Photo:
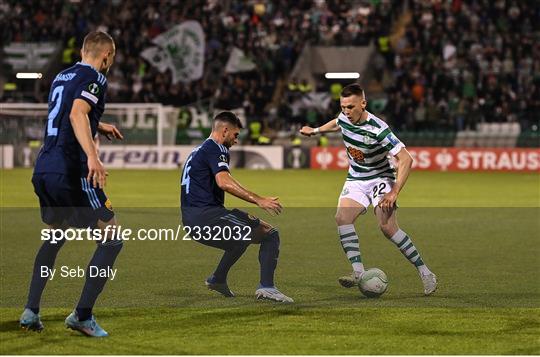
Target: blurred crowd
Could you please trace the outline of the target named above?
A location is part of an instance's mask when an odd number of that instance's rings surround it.
[[[80,2],[60,0],[39,0],[28,2],[9,0],[2,3],[1,20],[3,24],[2,43],[20,42],[63,41],[65,47],[63,57],[66,66],[78,59],[79,46],[88,30],[99,28],[108,32],[115,38],[117,49],[116,62],[108,77],[108,99],[113,102],[158,102],[180,106],[213,98],[217,107],[227,109],[244,106],[248,116],[260,117],[266,113],[267,105],[272,99],[277,80],[287,76],[303,46],[307,43],[326,45],[361,45],[367,43],[386,26],[396,7],[388,0],[372,0],[353,6],[354,2],[337,0],[313,0],[288,1],[194,0],[146,1],[94,0]],[[185,84],[173,84],[168,73],[160,73],[139,56],[142,51],[151,46],[151,39],[186,20],[198,20],[204,29],[206,38],[205,69],[203,79]],[[224,68],[233,46],[239,48],[257,64],[257,70],[246,73],[226,74]],[[43,81],[45,89],[50,84]]]
[[[386,98],[384,109],[380,114],[401,130],[461,129],[474,128],[478,122],[503,121],[520,121],[526,125],[538,119],[540,93],[539,84],[540,63],[539,8],[535,0],[472,0],[413,0],[406,2],[386,0],[364,0],[356,1],[334,0],[265,1],[259,0],[171,0],[167,1],[101,0],[76,1],[56,0],[37,0],[31,1],[5,0],[0,3],[1,40],[3,44],[18,42],[63,41],[62,63],[65,67],[79,59],[79,51],[84,35],[92,29],[104,29],[114,37],[117,47],[116,62],[108,76],[108,102],[158,102],[177,106],[209,102],[222,109],[244,108],[249,120],[260,120],[269,116],[292,124],[305,118],[313,124],[327,119],[337,109],[335,88],[331,95],[334,99],[326,110],[310,110],[292,113],[289,104],[290,92],[305,94],[322,88],[287,89],[279,102],[274,99],[278,79],[287,80],[297,58],[305,44],[346,46],[375,44],[378,51],[371,64],[382,93]],[[206,42],[204,75],[201,79],[190,83],[172,84],[170,72],[160,73],[140,56],[141,51],[152,46],[151,39],[186,20],[198,20],[205,32]],[[223,70],[234,45],[257,65],[254,71],[229,74]],[[389,32],[398,15],[402,14],[407,2],[412,19],[392,47]],[[44,102],[51,79],[41,81]]]
[[[395,126],[407,130],[435,129],[439,128],[457,130],[474,129],[479,122],[520,122],[524,129],[538,122],[540,107],[540,8],[537,1],[520,0],[430,1],[415,0],[411,2],[412,17],[404,36],[396,43],[392,60],[385,64],[389,74],[386,85],[388,103],[384,113]]]

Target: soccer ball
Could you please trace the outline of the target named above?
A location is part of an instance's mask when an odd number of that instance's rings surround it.
[[[388,279],[385,273],[381,270],[377,268],[370,268],[363,273],[358,286],[363,295],[369,298],[375,298],[380,296],[387,290],[388,284]]]

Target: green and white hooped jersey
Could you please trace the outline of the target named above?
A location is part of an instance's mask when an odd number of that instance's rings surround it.
[[[395,169],[390,165],[388,154],[395,155],[405,146],[392,132],[386,123],[372,114],[368,112],[368,119],[360,124],[354,124],[341,112],[336,121],[337,125],[341,128],[344,143],[346,147],[350,165],[347,180],[360,180],[364,181],[379,178],[389,178],[395,180]]]

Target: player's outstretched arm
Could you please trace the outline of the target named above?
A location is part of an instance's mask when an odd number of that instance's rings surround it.
[[[112,140],[112,138],[123,140],[123,136],[121,132],[117,129],[115,125],[102,122],[100,122],[97,129],[100,134],[105,136],[108,140]]]
[[[282,207],[277,197],[262,197],[246,189],[235,179],[231,175],[229,171],[222,171],[215,174],[216,182],[221,189],[245,201],[255,204],[269,213],[273,215],[277,215],[281,213]]]
[[[385,195],[379,204],[380,208],[387,209],[393,208],[396,201],[399,193],[404,186],[407,180],[410,173],[412,167],[413,159],[409,152],[403,147],[395,156],[397,163],[397,175],[396,182],[393,187],[392,190]]]
[[[97,149],[93,140],[88,115],[91,109],[90,105],[85,101],[81,99],[75,99],[70,114],[70,121],[75,135],[77,139],[88,159],[88,167],[89,171],[87,179],[93,186],[103,188],[106,182],[106,171],[98,156]]]
[[[305,126],[300,129],[300,132],[302,135],[309,136],[315,135],[319,133],[335,132],[340,130],[340,128],[337,123],[337,119],[333,119],[318,128],[314,128],[307,126]]]

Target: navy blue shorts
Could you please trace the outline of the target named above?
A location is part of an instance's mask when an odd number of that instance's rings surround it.
[[[66,224],[71,227],[84,228],[95,228],[98,220],[105,222],[109,221],[115,216],[110,202],[102,189],[92,187],[88,182],[86,178],[82,178],[54,173],[44,173],[42,174],[33,174],[32,181],[35,192],[39,199],[41,211],[41,217],[43,222],[49,225],[57,225]]]
[[[182,210],[183,213],[182,218],[184,229],[190,236],[194,240],[202,244],[224,250],[232,249],[240,245],[249,245],[255,236],[255,232],[261,223],[259,218],[253,216],[243,211],[236,209],[229,210],[223,207],[213,207],[211,208],[186,208]]]

